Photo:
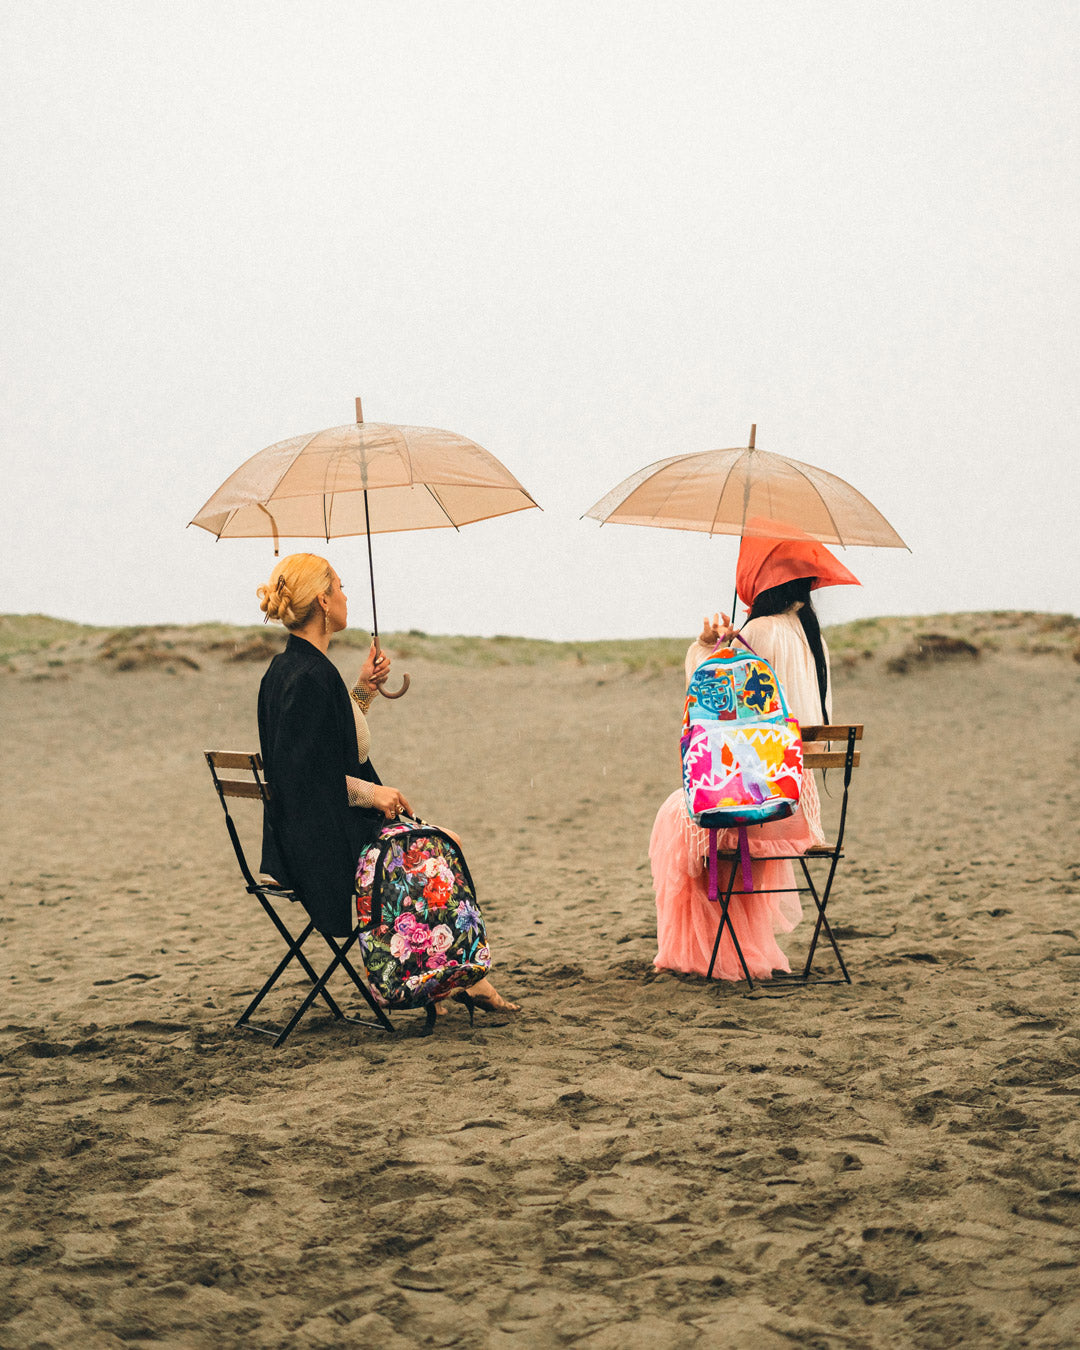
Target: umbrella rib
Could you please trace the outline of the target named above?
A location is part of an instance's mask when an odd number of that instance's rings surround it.
[[[426,483],[422,485],[431,496],[446,517],[449,523],[456,531],[460,532],[460,528],[450,515],[446,508],[432,486]]]
[[[415,483],[415,473],[413,459],[409,444],[408,437],[400,427],[396,425],[397,439],[395,443],[395,452],[405,465],[409,480],[408,486],[413,487]],[[365,474],[366,472],[366,460],[365,462]]]
[[[274,485],[266,495],[264,501],[258,501],[253,504],[257,506],[269,515],[269,513],[266,509],[265,503],[272,501],[274,494],[286,475],[296,462],[296,460],[316,438],[322,432],[315,432],[310,434],[294,455],[290,457],[289,461],[283,469]],[[226,520],[222,527],[222,533],[240,508],[235,506],[230,511]],[[215,537],[220,540],[221,532]]]
[[[221,530],[215,535],[215,541],[219,542],[227,527],[236,514],[238,508],[234,508],[228,512],[225,520],[222,525]]]
[[[784,460],[788,465],[796,470],[814,490],[825,509],[841,547],[847,547],[826,499],[812,479],[801,468],[798,461],[790,460]]]
[[[664,509],[674,493],[681,488],[690,476],[689,474],[676,479],[666,493],[662,501],[654,512],[652,519],[655,520],[660,511]],[[684,457],[679,456],[668,462],[673,466],[681,468],[685,467]],[[637,486],[643,486],[643,482]],[[630,493],[628,497],[634,495]],[[647,478],[644,482],[648,482]]]
[[[322,432],[313,432],[304,443],[289,460],[289,462],[282,471],[278,479],[271,490],[267,495],[265,500],[268,502],[272,500],[274,494],[286,475],[293,466],[299,457],[316,438]]]
[[[714,530],[720,511],[722,499],[728,482],[738,460],[733,460],[729,467],[718,495],[716,507],[709,532],[709,538],[713,537]],[[744,499],[744,511],[742,525],[745,529],[746,503]]]
[[[625,504],[637,489],[666,469],[686,459],[684,454],[651,463],[623,480],[603,496],[586,511],[581,518],[590,518],[598,520],[601,525],[610,521],[617,510]],[[605,508],[606,514],[596,514],[601,507]],[[529,496],[526,490],[518,484],[522,491]]]

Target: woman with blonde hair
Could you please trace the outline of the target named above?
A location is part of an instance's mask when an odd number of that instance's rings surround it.
[[[377,839],[384,824],[413,811],[402,790],[382,783],[369,758],[371,740],[366,715],[390,670],[391,661],[373,641],[351,692],[327,653],[332,637],[347,627],[347,599],[336,571],[325,558],[305,553],[284,557],[257,592],[265,619],[283,623],[290,635],[284,651],[273,658],[260,684],[258,720],[262,758],[272,795],[264,814],[262,871],[295,888],[317,928],[333,936],[346,936],[353,930],[357,861],[362,850]],[[486,978],[469,988],[474,1002],[489,1010],[516,1010]]]

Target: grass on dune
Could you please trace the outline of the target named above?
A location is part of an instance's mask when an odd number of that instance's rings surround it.
[[[915,616],[887,616],[861,619],[825,629],[826,638],[833,655],[876,655],[897,650],[921,635],[933,633],[962,639],[985,651],[1017,652],[1029,655],[1056,654],[1070,655],[1080,648],[1080,619],[1072,615],[1010,610],[996,611],[945,613]]]
[[[61,643],[96,634],[102,631],[91,626],[38,614],[22,615],[0,615],[0,657],[9,657],[37,651]]]
[[[261,625],[233,626],[220,623],[110,627],[85,625],[41,615],[1,615],[0,620],[0,661],[35,655],[51,655],[56,659],[97,654],[101,650],[148,645],[205,652],[219,651],[226,655],[253,644],[283,646],[286,637],[281,627]],[[559,642],[511,636],[480,637],[431,635],[417,630],[381,634],[382,643],[397,659],[424,659],[439,663],[464,666],[529,665],[569,662],[596,664],[621,662],[631,670],[680,665],[685,654],[686,640],[663,638],[585,642]],[[336,638],[334,646],[365,650],[370,642],[370,632],[350,628]]]
[[[0,660],[9,664],[21,658],[41,657],[54,665],[122,649],[147,646],[229,656],[247,647],[262,656],[283,645],[285,635],[279,627],[262,625],[235,626],[219,623],[109,627],[86,625],[38,614],[0,616]],[[834,657],[872,657],[895,653],[919,634],[936,633],[963,638],[984,650],[1033,654],[1072,654],[1080,650],[1080,619],[1070,615],[1017,611],[984,612],[865,618],[825,629]],[[415,630],[382,634],[383,645],[398,659],[422,659],[449,665],[474,667],[571,663],[600,665],[620,663],[631,672],[680,667],[689,637],[561,642],[514,636],[477,637],[432,635]],[[366,649],[371,637],[364,629],[349,629],[337,638],[337,646]]]

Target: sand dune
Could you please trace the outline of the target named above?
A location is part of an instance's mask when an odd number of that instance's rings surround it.
[[[525,1005],[517,1020],[452,1011],[425,1040],[420,1015],[402,1015],[394,1038],[310,1016],[282,1051],[231,1025],[278,955],[276,934],[243,895],[201,750],[252,746],[259,662],[227,659],[253,636],[128,635],[103,659],[108,636],[83,630],[18,637],[0,681],[6,728],[2,801],[5,985],[2,1173],[5,1198],[0,1343],[7,1347],[587,1346],[592,1347],[1068,1346],[1078,1341],[1080,994],[1080,667],[1069,658],[1079,629],[1046,616],[1027,621],[950,624],[937,620],[837,635],[836,715],[867,724],[844,865],[831,907],[855,983],[757,990],[653,972],[654,918],[646,849],[654,809],[678,781],[679,643],[537,651],[480,644],[448,650],[411,638],[411,694],[373,713],[374,761],[424,815],[462,833],[492,934],[499,986]],[[984,649],[979,659],[917,660],[916,632],[962,633]],[[116,650],[171,651],[120,670]],[[786,943],[798,955],[806,923]],[[906,675],[887,669],[906,650]]]

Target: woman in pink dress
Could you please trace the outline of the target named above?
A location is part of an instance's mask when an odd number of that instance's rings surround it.
[[[824,586],[860,583],[822,544],[810,538],[743,537],[737,568],[737,593],[751,613],[741,632],[755,653],[769,661],[781,685],[790,712],[803,726],[829,722],[831,716],[828,653],[811,600],[811,591]],[[708,848],[708,833],[690,821],[681,787],[658,810],[649,847],[657,908],[658,951],[653,964],[658,968],[707,975],[720,917],[720,906],[708,900],[704,861]],[[730,913],[750,974],[756,979],[791,970],[788,959],[777,943],[777,934],[792,931],[803,913],[794,885],[793,864],[775,855],[800,853],[823,841],[817,788],[811,771],[804,775],[800,806],[792,817],[748,828],[754,893],[731,897]],[[685,663],[686,682],[720,642],[730,641],[733,631],[726,616],[714,616],[688,650]],[[713,973],[715,978],[742,980],[743,970],[726,927]],[[737,847],[737,830],[719,832],[719,848]]]

